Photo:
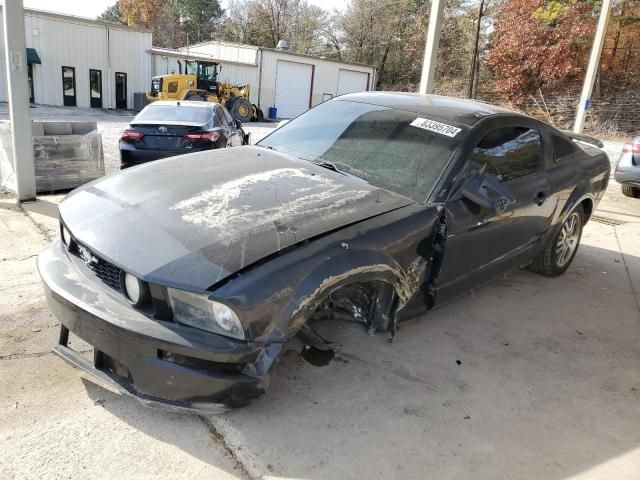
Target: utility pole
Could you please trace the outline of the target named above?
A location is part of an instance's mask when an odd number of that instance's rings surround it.
[[[13,160],[16,182],[16,196],[18,202],[35,200],[36,196],[35,168],[33,155],[32,132],[28,85],[25,38],[23,0],[6,0],[3,8],[4,34],[6,69],[8,76],[8,91],[12,141]]]
[[[584,127],[586,115],[590,105],[590,99],[595,79],[600,62],[601,53],[603,48],[612,7],[612,0],[603,0],[599,19],[586,74],[576,118],[573,130],[576,133],[581,133]]]
[[[476,69],[478,54],[481,25],[482,18],[484,14],[484,8],[485,0],[481,0],[481,3],[478,12],[474,48],[472,58],[471,67],[469,75],[468,98],[474,98],[474,86],[476,73]]]
[[[433,92],[438,51],[444,14],[444,9],[446,0],[432,0],[431,10],[430,15],[428,28],[426,36],[426,43],[420,84],[419,89],[419,93],[424,94],[429,94]]]

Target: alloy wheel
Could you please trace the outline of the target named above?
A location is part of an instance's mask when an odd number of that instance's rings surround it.
[[[578,246],[580,238],[581,228],[581,220],[580,216],[577,212],[573,212],[565,221],[561,229],[556,245],[556,263],[558,267],[562,268],[570,261]]]

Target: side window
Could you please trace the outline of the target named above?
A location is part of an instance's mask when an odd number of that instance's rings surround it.
[[[552,140],[554,152],[553,155],[554,161],[560,161],[566,157],[572,154],[576,151],[576,145],[571,141],[562,137],[552,134]]]
[[[541,135],[538,130],[521,127],[504,127],[489,132],[479,143],[473,151],[469,159],[473,169],[480,169],[486,165],[486,172],[498,178],[502,183],[537,172],[540,168],[541,158]]]
[[[224,115],[222,108],[218,107],[214,109],[215,111],[216,124],[222,126],[228,126],[228,123],[226,118]]]

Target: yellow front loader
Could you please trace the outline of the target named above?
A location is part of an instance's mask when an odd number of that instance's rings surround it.
[[[237,121],[246,122],[253,120],[260,120],[264,118],[262,111],[256,105],[252,105],[249,100],[250,84],[238,85],[218,82],[218,74],[221,69],[218,62],[188,61],[185,64],[185,74],[182,73],[182,64],[178,61],[179,73],[153,77],[151,84],[151,91],[146,93],[147,102],[159,100],[191,100],[208,101],[222,104]]]

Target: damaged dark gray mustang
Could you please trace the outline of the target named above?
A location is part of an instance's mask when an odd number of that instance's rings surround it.
[[[582,229],[606,189],[611,164],[594,139],[565,133],[535,119],[480,103],[434,96],[382,93],[346,94],[316,107],[267,136],[256,146],[191,154],[143,165],[74,190],[60,205],[61,240],[48,247],[37,260],[50,308],[62,324],[57,354],[107,384],[150,405],[192,412],[211,412],[245,404],[265,391],[269,372],[292,338],[321,351],[334,347],[312,328],[315,317],[352,318],[371,331],[395,333],[396,323],[415,316],[505,271],[522,265],[548,276],[558,276],[568,268],[578,248]],[[92,363],[67,346],[69,330],[94,347]]]

